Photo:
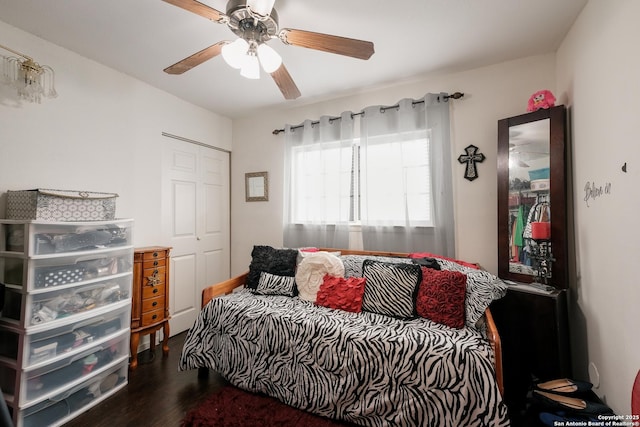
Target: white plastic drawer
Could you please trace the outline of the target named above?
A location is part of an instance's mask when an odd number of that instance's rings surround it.
[[[83,351],[97,341],[113,335],[130,326],[130,306],[126,305],[118,309],[40,332],[29,334],[22,333],[18,330],[7,328],[0,331],[0,356],[4,357],[13,361],[17,361],[22,347],[22,368],[28,368],[34,365],[49,361],[66,353]]]
[[[21,221],[3,220],[0,224],[2,228],[0,232],[0,251],[23,253],[29,256],[78,252],[104,248],[127,246],[132,245],[132,232],[133,220],[100,221],[96,222],[79,222],[57,223],[41,221]]]
[[[126,330],[110,340],[97,343],[83,351],[31,370],[23,370],[20,378],[19,391],[16,388],[16,368],[12,366],[0,366],[0,378],[2,378],[2,389],[5,394],[14,395],[14,403],[16,392],[19,392],[19,400],[22,408],[36,402],[61,393],[83,381],[95,377],[109,367],[123,360],[128,360],[129,351],[128,340],[129,334]]]
[[[59,286],[71,286],[123,273],[131,272],[133,267],[133,248],[126,249],[109,249],[96,252],[86,253],[67,256],[27,259],[8,256],[0,256],[0,281],[5,284],[17,286],[30,290],[49,288]]]
[[[16,256],[2,255],[0,258],[0,282],[6,285],[14,285],[22,287],[27,273],[26,268],[29,262],[24,257]]]
[[[17,427],[29,427],[58,426],[71,419],[115,393],[127,384],[128,376],[128,364],[126,360],[107,370],[101,374],[44,401],[20,411],[17,422]]]
[[[5,287],[5,302],[1,319],[6,322],[14,323],[24,328],[34,326],[47,325],[51,322],[64,319],[122,301],[130,298],[132,276],[130,272],[78,286],[58,289],[54,287],[50,291],[26,294],[17,289]],[[56,327],[52,323],[50,327]]]

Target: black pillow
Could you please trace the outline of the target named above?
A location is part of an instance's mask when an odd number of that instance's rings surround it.
[[[255,245],[252,251],[252,260],[249,267],[249,271],[245,285],[248,289],[257,289],[261,273],[264,272],[279,276],[295,276],[295,271],[298,251],[294,249],[276,249],[270,246]]]
[[[421,258],[412,259],[412,262],[421,266],[422,267],[430,268],[436,270],[441,270],[440,264],[438,262],[435,258],[425,257]]]

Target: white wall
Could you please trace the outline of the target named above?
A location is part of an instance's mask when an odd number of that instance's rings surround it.
[[[103,66],[6,24],[0,22],[0,39],[3,44],[35,58],[39,63],[49,65],[55,70],[58,99],[44,99],[42,104],[17,104],[15,94],[5,86],[0,86],[0,195],[11,189],[49,188],[114,192],[119,194],[116,216],[135,218],[134,245],[139,246],[168,243],[160,241],[161,171],[161,143],[165,132],[231,150],[231,120],[190,104],[128,76]],[[0,217],[4,217],[6,197],[0,197]],[[12,56],[2,50],[1,55]]]
[[[402,98],[419,98],[429,92],[464,92],[464,98],[452,101],[451,109],[456,220],[457,257],[479,263],[492,272],[497,272],[497,185],[496,181],[497,121],[502,118],[524,113],[531,94],[540,89],[553,89],[555,80],[555,56],[551,54],[522,59],[473,70],[446,75],[426,75],[421,79],[351,96],[284,111],[266,111],[258,115],[233,121],[232,189],[232,273],[237,274],[249,268],[251,247],[256,244],[282,245],[282,211],[284,135],[274,136],[271,132],[287,123],[297,124],[308,118],[316,119],[323,115],[338,115],[344,110],[358,111],[370,105],[392,105]],[[245,202],[244,187],[244,173],[258,171],[269,171],[270,200],[266,202]],[[463,178],[465,168],[456,161],[468,144],[475,144],[487,158],[479,166],[479,178],[471,182]]]
[[[638,138],[638,124],[640,116],[640,57],[636,54],[640,31],[637,20],[640,15],[640,3],[636,0],[590,0],[557,53],[557,88],[570,109],[573,155],[574,206],[577,273],[573,285],[573,301],[571,317],[575,374],[600,385],[594,390],[619,414],[630,414],[630,399],[633,380],[640,367],[640,341],[637,331],[640,320],[640,289],[637,272],[637,258],[640,253],[640,233],[636,227],[640,173],[640,146]],[[585,186],[588,182],[604,189],[601,196],[585,201]],[[604,192],[606,184],[610,184],[610,192]],[[621,170],[626,162],[627,172]]]

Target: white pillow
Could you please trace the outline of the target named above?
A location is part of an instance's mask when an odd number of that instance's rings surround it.
[[[338,277],[344,277],[344,266],[340,258],[333,254],[326,252],[313,252],[305,255],[297,268],[295,278],[299,293],[300,298],[311,302],[315,302],[318,291],[325,275],[327,274]]]

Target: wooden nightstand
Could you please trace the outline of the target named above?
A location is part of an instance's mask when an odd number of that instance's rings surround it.
[[[130,348],[131,354],[130,369],[136,369],[138,363],[137,352],[139,341],[141,335],[153,334],[150,338],[150,350],[154,353],[156,341],[155,336],[158,330],[163,329],[163,339],[162,348],[164,356],[168,355],[169,323],[169,267],[170,247],[153,246],[134,249],[134,256],[131,321],[131,335]]]

